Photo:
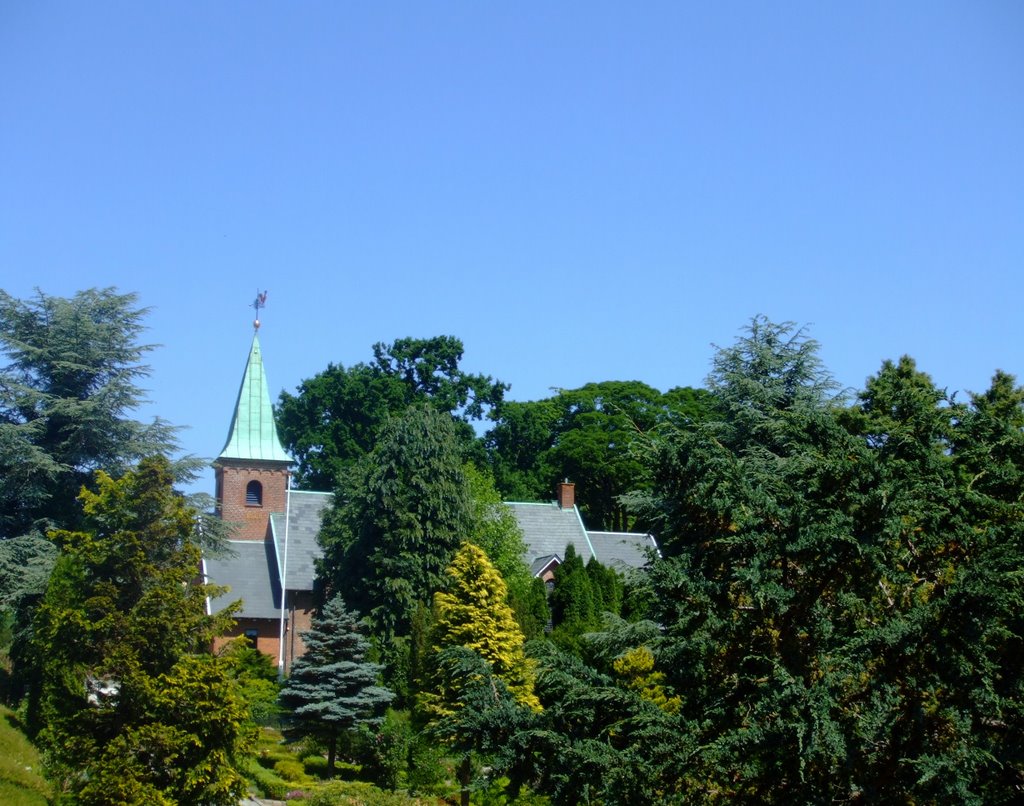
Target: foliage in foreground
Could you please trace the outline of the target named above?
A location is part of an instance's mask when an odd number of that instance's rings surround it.
[[[237,768],[252,746],[248,709],[236,690],[230,660],[207,654],[213,637],[224,632],[227,617],[210,617],[204,610],[211,587],[195,582],[200,550],[193,540],[194,513],[172,489],[169,463],[160,457],[145,460],[117,481],[99,472],[96,493],[83,490],[84,530],[53,533],[61,553],[35,620],[35,640],[42,667],[39,696],[43,728],[39,735],[55,780],[75,803],[182,804],[236,804],[245,787]]]

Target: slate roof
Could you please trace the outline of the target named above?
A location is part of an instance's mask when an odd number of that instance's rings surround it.
[[[227,586],[231,589],[222,596],[211,599],[210,604],[211,612],[217,612],[238,599],[242,599],[243,606],[236,616],[246,618],[280,618],[280,588],[276,557],[272,541],[268,538],[263,541],[239,540],[228,541],[231,552],[224,556],[204,558],[204,570],[208,580],[213,584]]]
[[[239,392],[226,444],[218,458],[229,459],[294,462],[281,445],[276,429],[258,338],[254,333],[253,340]]]
[[[622,570],[629,568],[640,568],[648,564],[647,549],[659,550],[653,535],[637,533],[588,531],[590,541],[598,559],[603,565]]]
[[[577,553],[586,561],[595,554],[577,509],[562,509],[555,502],[539,503],[507,502],[513,513],[522,531],[527,548],[526,561],[531,563],[534,558],[552,556],[564,557],[566,546],[570,543],[574,545]]]
[[[288,546],[286,590],[313,590],[316,573],[315,561],[323,555],[317,540],[323,511],[332,502],[332,493],[296,491],[290,493],[289,521],[287,532]],[[270,517],[272,535],[278,559],[284,561],[285,513],[272,513]]]

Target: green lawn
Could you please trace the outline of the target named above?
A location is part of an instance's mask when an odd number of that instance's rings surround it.
[[[41,763],[38,753],[18,727],[14,713],[0,705],[0,802],[6,806],[45,806],[49,803],[50,788],[41,775]]]

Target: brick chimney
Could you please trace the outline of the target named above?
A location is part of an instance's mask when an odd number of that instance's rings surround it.
[[[557,488],[557,502],[560,509],[572,509],[575,504],[574,484],[565,479],[563,482],[558,483]]]

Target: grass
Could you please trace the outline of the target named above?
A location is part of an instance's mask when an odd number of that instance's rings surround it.
[[[0,706],[0,802],[6,806],[46,806],[50,803],[51,789],[41,774],[41,762],[38,752],[21,731],[16,716],[7,708]]]

